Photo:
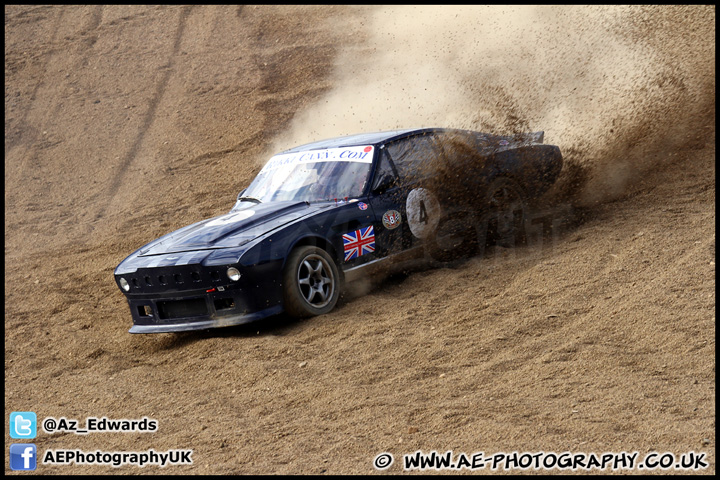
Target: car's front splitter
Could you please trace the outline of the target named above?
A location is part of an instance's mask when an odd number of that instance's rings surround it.
[[[283,309],[281,305],[276,305],[266,309],[253,313],[221,317],[207,320],[193,321],[186,319],[177,319],[171,323],[155,324],[133,325],[128,332],[132,333],[144,334],[159,333],[169,333],[186,331],[201,330],[223,327],[233,326],[250,323],[267,317],[281,313]]]

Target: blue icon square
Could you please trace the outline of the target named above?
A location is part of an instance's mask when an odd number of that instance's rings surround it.
[[[10,466],[11,470],[35,470],[37,466],[37,448],[35,444],[10,444]]]
[[[33,412],[12,412],[10,415],[10,434],[11,438],[22,439],[30,439],[36,437],[36,431],[37,423],[36,414]]]

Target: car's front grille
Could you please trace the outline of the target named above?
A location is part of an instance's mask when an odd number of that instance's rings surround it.
[[[210,269],[197,265],[189,265],[187,266],[175,266],[140,269],[131,274],[123,274],[118,276],[124,278],[130,286],[129,294],[145,294],[195,290],[221,285],[223,278],[227,279],[220,268]]]

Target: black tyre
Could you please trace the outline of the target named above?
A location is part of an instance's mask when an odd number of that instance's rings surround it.
[[[288,259],[283,275],[283,289],[285,309],[288,314],[295,317],[305,317],[319,315],[330,312],[336,304],[339,296],[340,278],[338,269],[334,261],[326,251],[320,248],[312,246],[302,246],[293,250]]]
[[[483,205],[483,221],[487,221],[487,244],[494,244],[504,247],[512,247],[521,243],[525,240],[525,223],[527,216],[528,208],[525,194],[521,187],[511,178],[501,177],[493,181],[488,188]]]
[[[430,253],[433,258],[442,262],[447,262],[473,255],[477,250],[477,238],[474,217],[471,211],[456,211],[444,216],[439,222],[428,243]]]

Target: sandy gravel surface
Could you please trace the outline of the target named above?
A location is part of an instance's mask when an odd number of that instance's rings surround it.
[[[156,418],[159,430],[153,433],[40,434],[33,440],[41,454],[50,449],[125,451],[193,449],[192,466],[37,466],[42,474],[373,474],[376,454],[392,452],[396,462],[385,472],[402,474],[401,455],[417,451],[460,452],[703,452],[709,467],[697,473],[715,473],[715,7],[456,7],[452,8],[309,6],[5,6],[5,444],[10,447],[9,413],[34,410],[39,418]],[[169,231],[227,211],[272,152],[329,136],[413,126],[444,126],[503,132],[546,130],[546,141],[560,146],[567,159],[562,177],[547,199],[560,226],[550,238],[514,249],[496,249],[455,264],[397,275],[351,291],[330,315],[298,321],[282,316],[248,326],[181,334],[131,335],[128,305],[111,278],[114,267],[135,249]]]

